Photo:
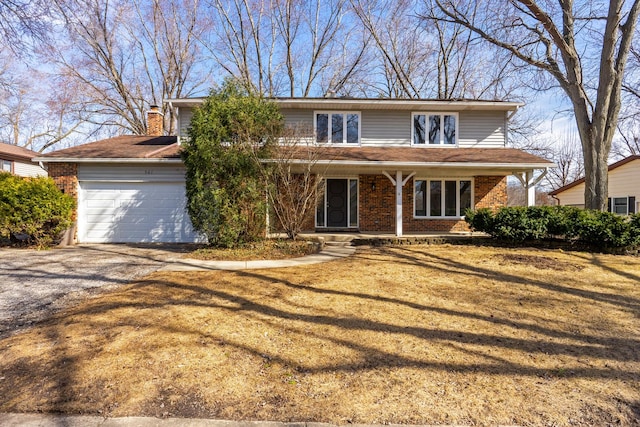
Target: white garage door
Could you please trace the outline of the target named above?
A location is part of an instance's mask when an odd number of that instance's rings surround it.
[[[127,242],[131,243],[148,242],[191,242],[198,241],[198,237],[193,231],[190,220],[185,208],[186,204],[184,181],[176,182],[94,182],[80,181],[78,220],[78,240],[82,243],[114,243]]]

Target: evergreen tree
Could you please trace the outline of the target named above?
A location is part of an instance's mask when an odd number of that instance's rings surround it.
[[[201,107],[195,110],[188,132],[189,137],[182,147],[182,156],[186,169],[186,189],[189,215],[195,229],[206,235],[211,245],[223,247],[232,247],[264,237],[266,230],[266,197],[264,185],[260,178],[259,160],[267,155],[283,130],[283,118],[276,104],[246,90],[243,86],[229,79],[218,89],[214,89]]]

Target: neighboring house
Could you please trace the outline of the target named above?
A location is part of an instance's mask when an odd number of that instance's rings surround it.
[[[640,187],[637,182],[640,182],[640,155],[633,155],[609,165],[608,189],[609,211],[623,215],[632,214],[640,211]],[[585,206],[584,196],[585,186],[585,179],[582,178],[558,189],[548,193],[558,200],[560,205],[576,206],[582,208]]]
[[[11,173],[15,175],[32,177],[37,176],[46,176],[47,172],[36,162],[31,160],[41,154],[31,150],[11,144],[0,143],[0,170],[2,171]]]
[[[525,183],[532,183],[533,172],[554,166],[550,162],[519,150],[505,147],[508,136],[508,120],[521,104],[508,102],[322,98],[275,98],[285,118],[285,125],[313,128],[321,151],[315,170],[323,176],[325,189],[308,224],[309,231],[355,231],[397,234],[469,230],[463,218],[465,208],[497,207],[506,205],[506,177],[515,174],[525,177]],[[119,137],[54,152],[37,158],[49,164],[49,172],[63,189],[78,198],[78,242],[97,242],[193,241],[198,239],[185,212],[184,171],[179,155],[179,139],[185,138],[193,109],[204,103],[204,98],[167,100],[178,109],[179,133],[178,137]],[[149,127],[161,135],[161,114],[155,109],[149,113]]]

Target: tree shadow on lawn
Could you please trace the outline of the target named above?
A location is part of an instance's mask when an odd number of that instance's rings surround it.
[[[435,372],[497,376],[628,381],[637,383],[640,372],[619,365],[640,361],[640,341],[630,337],[607,337],[584,333],[567,331],[493,314],[489,315],[467,310],[447,308],[394,297],[331,288],[284,279],[280,270],[257,270],[232,273],[212,273],[205,283],[197,283],[195,275],[167,280],[167,275],[159,274],[137,282],[119,292],[117,298],[98,298],[59,315],[26,334],[44,334],[22,342],[23,336],[13,337],[0,346],[0,393],[0,411],[22,410],[21,396],[33,396],[42,384],[46,386],[45,399],[28,410],[62,412],[99,408],[104,415],[118,413],[118,407],[135,398],[135,389],[121,395],[109,390],[109,372],[97,375],[102,379],[89,387],[79,373],[90,358],[105,356],[113,338],[128,332],[135,341],[137,334],[129,331],[147,330],[158,336],[183,337],[186,344],[200,339],[248,355],[253,359],[290,367],[293,371],[311,375],[395,370],[406,368]],[[638,302],[633,298],[622,299],[615,295],[582,290],[525,278],[427,253],[421,253],[422,259],[407,251],[394,249],[391,253],[402,263],[425,267],[450,274],[467,274],[504,280],[513,285],[536,286],[554,294],[565,294],[637,310]],[[167,316],[163,322],[147,316],[151,313],[167,313],[174,311],[184,318],[192,310],[203,310],[214,319],[231,319],[283,329],[288,337],[304,337],[316,344],[315,348],[298,347],[286,354],[238,336],[225,334],[195,322],[173,324]],[[320,315],[326,307],[314,305],[316,296],[335,296],[376,308],[381,304],[390,312],[402,309],[406,323],[377,320],[347,312]],[[480,322],[498,327],[532,332],[541,338],[528,338],[470,330],[429,326],[411,319],[427,313]],[[574,359],[587,358],[603,362],[601,366],[573,364],[561,372],[545,366],[511,360],[513,351],[549,359],[558,356]],[[361,334],[421,343],[424,352],[408,352],[362,339]],[[219,415],[218,408],[196,393],[187,390],[192,402],[199,402],[191,411],[184,409],[180,416]],[[35,344],[52,348],[50,352],[10,358],[4,358],[14,347]],[[142,412],[151,415],[163,415],[148,409],[167,390],[159,386],[149,388],[141,404]],[[460,355],[452,360],[438,360],[425,356],[428,347],[447,346]],[[302,293],[301,303],[270,296],[265,290],[274,288]],[[327,356],[314,363],[300,361],[294,354],[328,351]],[[99,339],[73,335],[71,325],[81,325],[84,331],[106,331]],[[131,340],[128,351],[143,352],[135,346],[143,344]],[[355,357],[330,356],[344,351],[355,353]],[[625,404],[637,414],[639,409],[636,401]],[[80,393],[94,390],[94,397],[80,397]],[[167,348],[154,350],[177,351],[170,342]],[[463,363],[465,354],[477,362]],[[135,370],[145,371],[146,366],[131,366]],[[233,284],[222,286],[220,280]],[[86,346],[77,344],[87,339]],[[560,338],[572,342],[557,342]]]
[[[413,251],[400,247],[382,249],[382,252],[402,259],[405,264],[427,267],[445,272],[453,271],[460,272],[482,278],[492,278],[498,280],[505,280],[512,284],[534,286],[555,293],[561,293],[610,304],[633,310],[637,314],[640,310],[640,299],[614,293],[598,292],[554,284],[519,275],[508,274],[503,271],[492,270],[478,265],[464,263],[457,259],[448,258],[431,253],[427,250],[420,253],[428,259],[424,260],[417,257]],[[635,281],[637,276],[630,273],[624,272],[604,266],[596,256],[592,255],[592,262],[599,267],[610,271]]]

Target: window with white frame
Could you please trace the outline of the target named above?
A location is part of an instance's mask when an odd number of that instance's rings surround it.
[[[416,179],[414,182],[414,217],[434,218],[463,217],[466,209],[472,207],[472,181],[467,179],[456,180],[450,179]]]
[[[314,122],[316,134],[316,142],[320,143],[347,144],[360,144],[360,112],[316,112],[314,118]]]
[[[2,169],[1,170],[5,172],[12,172],[12,162],[7,160],[0,160],[1,165]]]
[[[613,197],[608,199],[609,207],[608,211],[621,215],[626,215],[633,214],[637,212],[636,203],[636,197],[632,196],[627,196],[623,197]]]
[[[416,145],[431,146],[436,145],[453,146],[457,145],[457,129],[458,117],[456,113],[412,113],[412,145]]]

